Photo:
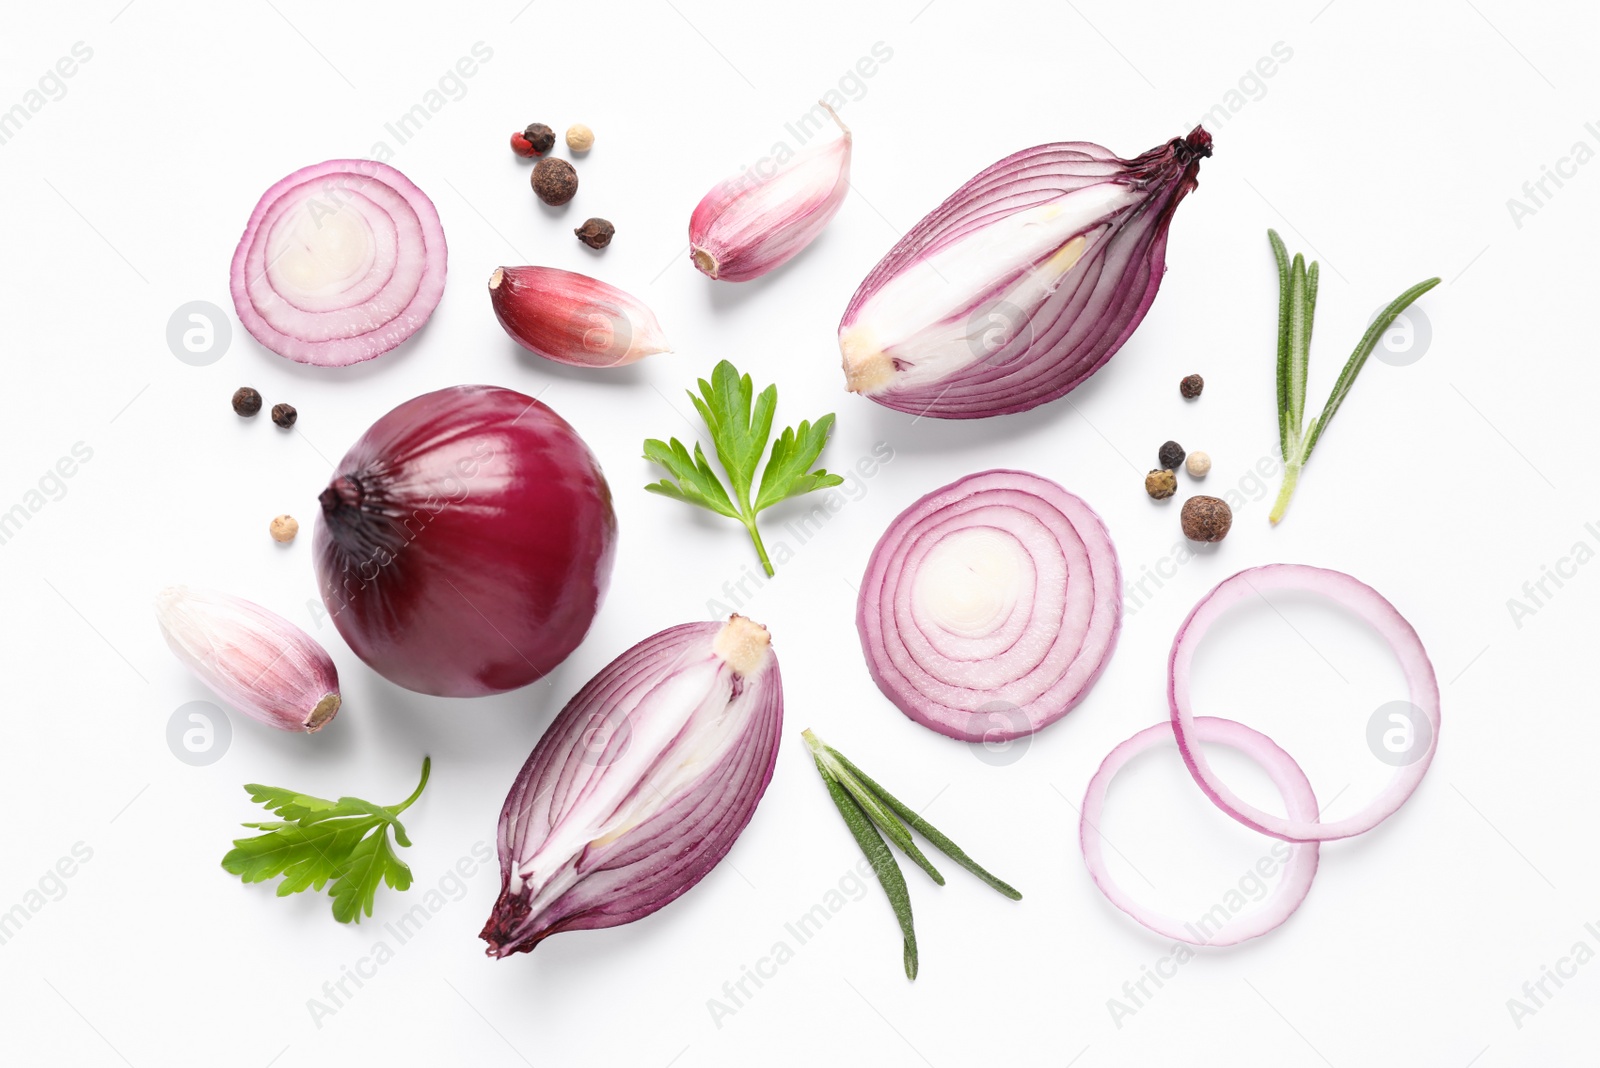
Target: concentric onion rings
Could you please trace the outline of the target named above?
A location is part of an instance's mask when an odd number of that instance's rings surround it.
[[[1006,741],[1035,731],[1062,717],[1088,693],[1113,651],[1121,621],[1121,584],[1116,552],[1103,523],[1088,505],[1053,482],[1025,471],[993,470],[971,475],[925,496],[903,512],[884,533],[870,559],[858,598],[857,625],[870,673],[884,694],[912,719],[945,735],[969,741]]]
[[[1189,944],[1219,947],[1237,944],[1276,929],[1299,907],[1308,893],[1318,867],[1320,844],[1314,841],[1294,843],[1280,883],[1255,911],[1240,916],[1222,927],[1214,937],[1207,937],[1194,926],[1141,906],[1110,876],[1101,849],[1102,838],[1099,826],[1109,784],[1121,768],[1134,757],[1173,737],[1169,725],[1163,722],[1142,730],[1115,747],[1106,757],[1088,785],[1081,810],[1080,845],[1091,879],[1112,904],[1155,933]],[[1190,739],[1227,745],[1252,758],[1266,771],[1286,803],[1291,819],[1315,823],[1319,807],[1311,786],[1299,765],[1267,736],[1234,721],[1212,717],[1201,717],[1190,721]]]
[[[428,320],[444,292],[447,253],[442,226],[431,200],[395,168],[371,160],[332,160],[294,172],[268,189],[254,209],[233,257],[229,285],[241,323],[265,347],[291,360],[320,366],[341,366],[368,360],[401,344]]]
[[[1273,564],[1241,571],[1220,583],[1194,607],[1176,635],[1169,658],[1168,693],[1172,727],[1181,753],[1193,777],[1210,799],[1232,817],[1262,833],[1291,842],[1325,841],[1355,836],[1373,828],[1394,813],[1414,793],[1436,752],[1440,723],[1439,691],[1432,665],[1416,632],[1392,604],[1369,586],[1341,572],[1295,564]],[[1325,824],[1312,819],[1279,817],[1248,804],[1224,784],[1194,741],[1196,722],[1190,701],[1190,671],[1196,647],[1212,625],[1228,608],[1271,590],[1298,590],[1322,595],[1359,616],[1383,637],[1399,660],[1408,685],[1411,703],[1426,717],[1430,727],[1426,750],[1412,762],[1398,767],[1383,791],[1365,808],[1351,817]]]

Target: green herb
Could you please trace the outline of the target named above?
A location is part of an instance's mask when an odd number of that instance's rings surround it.
[[[285,876],[276,891],[280,897],[310,889],[320,891],[331,881],[332,912],[338,923],[360,922],[361,913],[372,916],[374,897],[381,882],[400,892],[410,887],[412,880],[410,869],[396,854],[393,843],[408,847],[411,843],[397,817],[421,795],[430,775],[431,759],[424,757],[420,782],[410,796],[398,805],[383,807],[351,796],[332,801],[281,788],[248,783],[244,788],[253,800],[281,817],[279,821],[242,824],[267,833],[237,840],[222,861],[223,868],[246,883],[261,882],[280,875]]]
[[[912,840],[907,824],[948,857],[1012,901],[1022,898],[1018,891],[983,868],[951,840],[891,794],[841,754],[824,743],[809,729],[802,734],[830,795],[862,851],[870,861],[897,917],[904,939],[904,966],[908,980],[917,978],[918,956],[908,889],[900,869],[879,828],[932,878],[937,885],[946,881]]]
[[[715,453],[733,491],[729,493],[696,442],[693,454],[675,437],[668,444],[654,438],[644,441],[644,457],[666,469],[671,477],[645,487],[649,491],[699,506],[741,522],[748,531],[768,577],[775,573],[755,522],[758,513],[786,499],[843,483],[843,479],[820,468],[812,470],[828,439],[835,415],[827,414],[816,422],[802,421],[797,428],[786,428],[774,443],[757,489],[754,476],[771,434],[777,396],[776,385],[770,385],[755,397],[750,376],[741,374],[725,359],[715,367],[710,381],[698,380],[700,395],[688,393],[712,437]]]
[[[1341,405],[1381,336],[1410,304],[1441,281],[1436,277],[1414,285],[1392,301],[1372,323],[1343,368],[1322,411],[1308,433],[1302,431],[1311,339],[1320,268],[1314,260],[1307,266],[1301,254],[1295,254],[1291,263],[1281,237],[1269,228],[1268,235],[1277,263],[1279,279],[1279,322],[1277,356],[1277,390],[1281,450],[1285,467],[1283,484],[1268,519],[1275,525],[1282,519],[1295,490],[1301,472],[1326,427]]]

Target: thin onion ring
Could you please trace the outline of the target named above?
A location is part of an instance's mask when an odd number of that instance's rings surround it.
[[[1440,724],[1440,692],[1430,660],[1416,632],[1394,606],[1373,588],[1341,572],[1297,564],[1275,564],[1244,570],[1219,583],[1191,611],[1175,637],[1169,660],[1168,695],[1172,727],[1185,763],[1206,796],[1232,817],[1260,832],[1291,842],[1326,841],[1351,837],[1372,829],[1399,809],[1419,785],[1436,751]],[[1397,767],[1387,786],[1366,808],[1352,816],[1331,823],[1279,817],[1247,803],[1224,784],[1193,740],[1196,722],[1190,700],[1190,671],[1196,646],[1221,614],[1245,599],[1271,589],[1301,590],[1324,596],[1362,618],[1382,636],[1398,658],[1407,681],[1411,702],[1427,718],[1430,728],[1426,751],[1413,762]]]
[[[1091,879],[1111,903],[1151,931],[1187,944],[1217,947],[1233,945],[1266,934],[1286,921],[1306,898],[1318,867],[1320,844],[1314,841],[1294,843],[1280,883],[1257,909],[1226,924],[1215,938],[1206,938],[1188,924],[1141,906],[1110,877],[1101,849],[1100,819],[1110,781],[1130,759],[1172,737],[1168,723],[1160,723],[1142,730],[1112,749],[1089,782],[1081,809],[1080,845]],[[1227,745],[1252,758],[1265,770],[1286,802],[1290,815],[1312,822],[1317,818],[1318,804],[1311,786],[1300,766],[1268,737],[1234,721],[1211,716],[1192,720],[1192,736],[1200,741]]]

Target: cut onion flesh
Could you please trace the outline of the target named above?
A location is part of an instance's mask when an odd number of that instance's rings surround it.
[[[1256,910],[1232,917],[1215,931],[1210,931],[1211,912],[1193,922],[1184,922],[1140,905],[1111,877],[1103,855],[1100,826],[1109,783],[1130,760],[1153,747],[1170,741],[1174,737],[1168,724],[1162,722],[1137,733],[1111,750],[1089,783],[1081,809],[1080,846],[1091,878],[1111,903],[1144,926],[1165,937],[1193,945],[1232,946],[1275,929],[1291,916],[1307,895],[1318,866],[1320,845],[1314,841],[1298,842],[1290,847],[1290,856],[1278,885]],[[1201,716],[1191,721],[1190,737],[1193,741],[1226,745],[1245,754],[1261,766],[1281,794],[1291,819],[1312,825],[1318,817],[1318,804],[1311,786],[1299,765],[1267,736],[1231,720]]]
[[[881,690],[910,718],[948,736],[969,741],[1002,742],[1030,733],[1060,718],[1086,696],[1114,649],[1121,618],[1121,581],[1115,549],[1101,520],[1084,502],[1055,483],[1026,471],[992,470],[969,476],[923,497],[893,521],[872,554],[858,598],[857,625],[869,670]]]
[[[1427,770],[1436,750],[1440,724],[1439,690],[1430,660],[1414,629],[1391,603],[1369,586],[1341,572],[1295,564],[1275,564],[1245,570],[1221,582],[1196,605],[1178,631],[1169,658],[1168,693],[1172,727],[1183,759],[1205,794],[1233,818],[1265,834],[1291,842],[1324,841],[1351,837],[1372,829],[1395,812],[1414,792]],[[1290,814],[1287,819],[1264,811],[1243,800],[1220,779],[1195,741],[1197,719],[1193,716],[1190,689],[1193,654],[1208,630],[1229,608],[1275,590],[1304,591],[1322,596],[1360,617],[1386,641],[1398,659],[1408,685],[1410,703],[1426,717],[1429,727],[1426,749],[1412,761],[1398,766],[1386,787],[1367,807],[1350,817],[1327,823]]]
[[[446,272],[446,244],[437,212],[428,197],[396,169],[370,160],[332,160],[297,171],[272,186],[256,205],[233,257],[230,286],[240,322],[266,348],[300,363],[339,367],[371,359],[401,344],[425,323],[442,297]]]

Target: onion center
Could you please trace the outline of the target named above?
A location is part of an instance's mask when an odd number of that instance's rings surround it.
[[[292,224],[276,228],[266,251],[275,278],[301,292],[322,294],[337,291],[364,272],[372,257],[374,239],[369,225],[363,215],[358,211],[315,210],[313,201],[292,213]]]
[[[1020,598],[1023,581],[1031,575],[1028,555],[1014,537],[990,527],[976,527],[950,534],[938,543],[924,559],[914,581],[913,596],[917,613],[955,635],[976,636],[987,634],[1010,615]]]

